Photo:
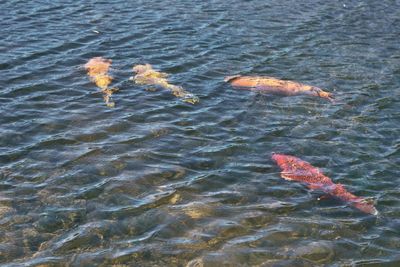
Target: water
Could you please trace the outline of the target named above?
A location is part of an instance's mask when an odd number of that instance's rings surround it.
[[[55,1],[3,1],[0,5],[0,103],[1,116],[0,161],[0,263],[5,266],[220,266],[306,266],[315,265],[352,266],[398,266],[400,262],[399,124],[400,49],[400,1],[232,1]],[[318,200],[322,193],[310,191],[303,185],[281,179],[278,168],[270,158],[272,151],[295,155],[322,169],[334,182],[344,184],[351,193],[375,200],[379,217],[367,215],[334,199]],[[315,85],[334,93],[338,104],[306,96],[280,97],[233,89],[223,81],[223,77],[235,74],[268,75]],[[129,81],[132,65],[150,63],[156,69],[170,74],[170,82],[179,85],[200,98],[200,103],[193,105],[181,101],[165,90],[150,91]],[[114,94],[115,108],[109,108],[103,103],[102,95],[86,75],[83,65],[95,55],[113,59],[113,85],[121,90]]]

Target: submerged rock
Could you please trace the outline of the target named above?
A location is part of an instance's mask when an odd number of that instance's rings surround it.
[[[299,247],[295,252],[296,256],[300,258],[311,262],[315,264],[321,264],[328,263],[333,260],[335,254],[331,244],[330,242],[326,242],[322,241],[323,242],[312,242],[304,246]]]

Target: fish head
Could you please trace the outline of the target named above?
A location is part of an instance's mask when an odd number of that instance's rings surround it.
[[[293,156],[284,154],[274,153],[273,153],[271,158],[277,163],[277,165],[283,169],[287,169],[288,166],[296,167],[300,167],[297,165],[302,162],[304,162],[303,161]]]
[[[89,75],[91,76],[99,74],[103,74],[107,73],[112,63],[112,61],[111,59],[107,59],[100,57],[95,57],[91,59],[85,64],[85,69],[87,70]]]
[[[371,214],[374,215],[378,215],[378,212],[376,208],[374,207],[373,202],[373,201],[362,198],[356,200],[352,203],[354,207],[365,213]]]
[[[277,164],[278,166],[282,166],[288,162],[288,157],[291,157],[283,154],[273,153],[272,156],[272,160],[274,160]]]
[[[224,82],[230,82],[236,79],[237,78],[241,77],[241,75],[234,75],[232,76],[228,76],[224,78]]]
[[[330,178],[326,176],[317,168],[313,166],[307,162],[293,156],[281,154],[273,154],[272,158],[277,164],[281,169],[281,177],[287,180],[293,180],[302,182],[308,184],[310,188],[322,188],[325,186],[329,186],[333,184]]]
[[[281,173],[281,177],[287,180],[299,180],[298,175],[302,176],[293,166],[294,161],[292,156],[282,154],[278,154],[274,153],[272,156],[272,158],[281,169],[282,171]]]

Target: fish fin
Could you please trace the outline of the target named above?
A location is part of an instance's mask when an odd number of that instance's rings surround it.
[[[321,186],[320,185],[312,184],[307,184],[307,186],[308,188],[313,190],[320,189],[321,189]]]
[[[294,179],[289,176],[290,173],[286,172],[281,172],[281,177],[286,180],[292,181]]]
[[[327,194],[323,195],[317,198],[318,202],[319,201],[331,198],[331,196]]]
[[[317,190],[325,188],[324,187],[324,185],[320,183],[310,183],[306,185],[308,186],[307,187],[313,190]]]
[[[365,213],[371,214],[375,216],[376,216],[379,214],[378,210],[374,207],[374,203],[373,199],[365,199],[361,198],[357,200],[350,202],[350,203],[358,209]]]

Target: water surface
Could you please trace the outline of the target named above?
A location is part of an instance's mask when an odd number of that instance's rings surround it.
[[[5,266],[213,266],[308,266],[316,264],[338,266],[398,266],[400,262],[399,124],[400,48],[400,3],[396,1],[231,1],[3,1],[0,5],[0,111],[0,263]],[[341,183],[354,194],[373,199],[380,213],[377,217],[365,214],[335,199],[318,200],[322,193],[309,191],[305,186],[280,179],[278,167],[270,159],[272,151],[295,155],[322,169],[334,182]],[[337,104],[305,96],[280,97],[233,89],[222,81],[225,76],[239,73],[280,77],[325,88],[336,95]],[[200,103],[193,105],[181,101],[165,90],[150,91],[129,81],[132,65],[150,63],[156,69],[170,74],[170,81],[199,96]],[[82,66],[94,55],[113,59],[113,85],[121,90],[114,94],[115,108],[107,108],[97,87],[89,80]]]

